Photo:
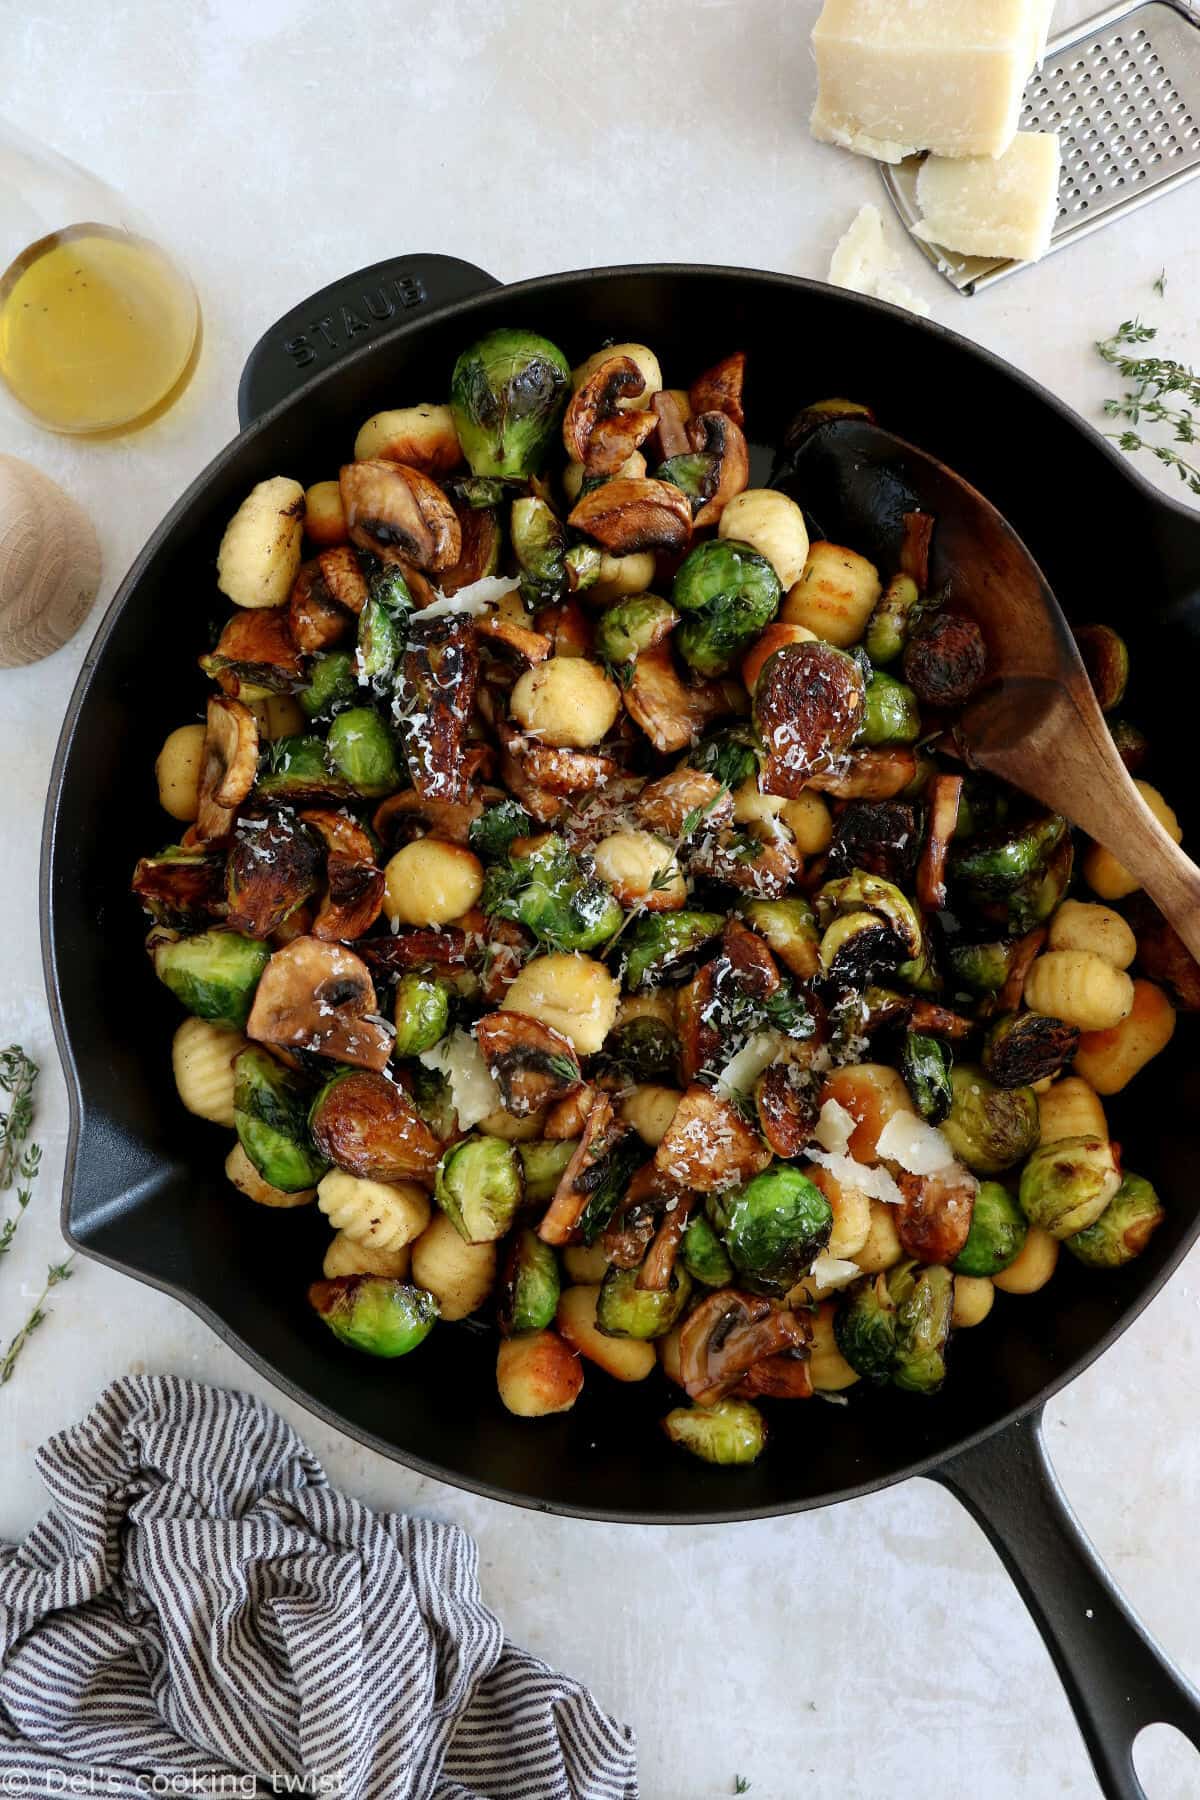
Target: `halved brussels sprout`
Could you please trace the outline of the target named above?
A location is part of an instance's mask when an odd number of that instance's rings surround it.
[[[256,989],[271,954],[269,945],[231,931],[211,930],[185,938],[160,932],[151,939],[151,953],[156,974],[188,1011],[201,1018],[238,1027],[246,1025]]]
[[[1076,1027],[1058,1019],[1033,1013],[1013,1013],[996,1020],[989,1029],[984,1040],[981,1061],[986,1073],[1001,1087],[1031,1086],[1041,1080],[1057,1075],[1073,1057],[1078,1046],[1080,1033]]]
[[[901,956],[895,936],[881,917],[873,912],[859,911],[838,916],[822,935],[820,947],[820,963],[823,974],[843,985],[862,987],[877,971],[896,967]]]
[[[447,985],[433,976],[417,973],[401,975],[397,985],[394,1008],[394,1018],[396,1027],[395,1054],[399,1056],[418,1056],[438,1043],[448,1029],[450,1009],[450,994]]]
[[[662,1424],[670,1440],[705,1461],[722,1466],[744,1466],[754,1463],[766,1445],[767,1428],[762,1415],[751,1402],[725,1398],[708,1407],[697,1406],[674,1408],[666,1416]]]
[[[1014,1199],[999,1182],[985,1181],[979,1184],[966,1243],[952,1265],[955,1272],[970,1277],[989,1277],[1007,1268],[1021,1251],[1028,1233],[1028,1223]]]
[[[331,771],[328,765],[324,740],[314,735],[293,735],[274,740],[268,746],[265,772],[259,775],[255,791],[258,798],[287,805],[336,805],[353,796],[353,789],[341,775]]]
[[[1116,710],[1124,696],[1128,682],[1130,661],[1127,646],[1119,634],[1108,625],[1094,624],[1072,628],[1081,657],[1101,710],[1106,713]]]
[[[506,1234],[523,1197],[523,1165],[516,1146],[503,1139],[473,1134],[451,1147],[443,1156],[438,1168],[434,1198],[467,1243],[494,1242]]]
[[[688,767],[709,775],[731,791],[758,774],[762,758],[761,746],[754,731],[747,725],[732,725],[707,736],[687,754]]]
[[[1035,1150],[1022,1170],[1019,1191],[1020,1206],[1027,1220],[1063,1240],[1095,1224],[1120,1189],[1121,1179],[1110,1141],[1100,1136],[1079,1136],[1054,1141]]]
[[[516,799],[504,798],[493,805],[489,804],[479,817],[470,822],[467,838],[470,849],[485,862],[503,862],[507,860],[512,842],[518,838],[530,835],[534,828],[532,819]]]
[[[561,522],[547,502],[535,494],[515,499],[512,504],[510,522],[511,543],[521,581],[521,595],[529,608],[556,603],[564,598],[567,590],[567,579],[564,559],[565,533]]]
[[[230,928],[260,939],[268,938],[319,889],[325,860],[320,840],[288,809],[273,809],[264,816],[241,816],[234,830],[226,867],[226,922]]]
[[[902,886],[911,886],[916,867],[921,838],[915,807],[905,801],[860,801],[846,805],[835,820],[827,867],[830,876],[861,870]]]
[[[315,1145],[326,1159],[356,1177],[382,1181],[429,1180],[436,1166],[441,1145],[402,1089],[379,1070],[348,1069],[337,1072],[321,1088],[308,1111],[308,1127]]]
[[[329,716],[354,699],[358,688],[355,658],[351,652],[336,650],[313,658],[310,666],[308,685],[298,691],[297,699],[310,720]]]
[[[627,987],[632,990],[655,985],[656,979],[668,969],[681,977],[703,947],[721,934],[726,920],[723,914],[682,910],[671,913],[644,914],[637,918],[626,934],[623,947],[622,971]]]
[[[936,1392],[945,1379],[945,1350],[949,1338],[953,1307],[953,1276],[942,1266],[918,1267],[912,1264],[901,1264],[888,1275],[889,1292],[896,1306],[896,1335],[891,1377],[893,1384],[905,1391],[927,1395]]]
[[[191,852],[180,846],[169,846],[156,856],[139,858],[130,887],[151,917],[161,924],[195,922],[220,914],[224,901],[226,858],[223,852],[203,849]]]
[[[886,1381],[890,1374],[896,1346],[896,1308],[883,1273],[863,1278],[848,1289],[835,1314],[834,1331],[838,1349],[854,1371],[864,1379],[879,1383]]]
[[[874,670],[867,680],[864,712],[857,742],[873,747],[891,744],[913,744],[921,737],[922,723],[917,697],[911,688],[882,671]]]
[[[339,713],[331,723],[328,735],[328,753],[335,767],[357,794],[365,798],[380,798],[396,791],[404,781],[398,762],[396,743],[389,729],[380,716],[371,707],[353,707]]]
[[[361,1274],[314,1282],[309,1290],[310,1303],[339,1340],[366,1353],[385,1358],[395,1358],[409,1353],[427,1337],[439,1315],[439,1305],[431,1293],[393,1278]]]
[[[360,680],[384,693],[394,676],[404,647],[406,622],[412,605],[410,596],[407,609],[403,607],[393,609],[373,592],[359,614],[357,639],[356,668]]]
[[[597,1303],[596,1318],[597,1328],[606,1336],[649,1340],[665,1335],[681,1316],[691,1292],[691,1280],[686,1268],[675,1266],[666,1288],[651,1290],[638,1287],[638,1269],[610,1268],[601,1285]]]
[[[486,335],[459,355],[452,375],[450,404],[462,448],[474,476],[526,479],[540,470],[558,429],[570,392],[570,366],[560,350],[548,340],[524,329],[501,328]]]
[[[679,615],[667,601],[649,592],[630,596],[605,609],[596,624],[595,645],[597,654],[612,665],[628,662],[667,637],[678,621]]]
[[[891,580],[876,604],[868,623],[865,639],[865,648],[872,663],[878,667],[895,661],[903,652],[915,620],[920,599],[916,583],[908,575],[898,574]]]
[[[703,676],[718,676],[730,668],[758,632],[775,616],[781,597],[779,578],[769,561],[750,546],[732,539],[710,539],[692,550],[678,569],[672,588],[672,604],[685,616],[675,640],[685,661]]]
[[[972,836],[952,853],[951,870],[953,878],[964,885],[973,896],[981,899],[1008,895],[1027,881],[1043,872],[1052,853],[1067,835],[1067,821],[1059,815],[1046,812],[1020,825],[1002,825],[998,829]]]
[[[708,1197],[709,1213],[743,1282],[754,1292],[782,1296],[794,1287],[829,1240],[834,1218],[828,1198],[798,1169],[776,1161],[738,1190]]]
[[[1167,1216],[1150,1181],[1133,1173],[1126,1173],[1114,1197],[1093,1224],[1065,1239],[1066,1248],[1089,1268],[1108,1269],[1122,1266],[1137,1257],[1146,1247],[1153,1233]]]
[[[721,458],[713,452],[702,451],[683,451],[667,459],[655,471],[655,478],[676,485],[686,494],[692,506],[693,514],[697,514],[717,490],[721,472]]]
[[[935,612],[924,616],[910,634],[903,653],[902,665],[906,681],[924,704],[940,707],[957,707],[965,704],[983,683],[987,665],[986,645],[981,628],[971,617],[949,612]]]
[[[913,960],[920,956],[923,944],[921,924],[913,904],[895,884],[861,869],[855,869],[847,876],[825,882],[816,894],[816,912],[821,925],[826,928],[840,915],[849,915],[864,911],[874,914],[887,926],[897,942],[900,955]]]
[[[900,1052],[900,1070],[918,1112],[933,1125],[940,1124],[950,1110],[952,1099],[951,1069],[953,1058],[949,1047],[939,1039],[919,1032],[909,1032],[904,1037]]]
[[[1113,743],[1130,775],[1138,775],[1146,764],[1150,753],[1149,739],[1132,721],[1125,719],[1112,720],[1109,728]]]
[[[812,909],[807,900],[797,897],[783,900],[752,900],[741,905],[740,910],[747,923],[764,938],[774,954],[795,974],[806,981],[816,974],[820,965],[820,936]]]
[[[797,799],[818,773],[829,769],[851,746],[861,724],[865,702],[865,679],[859,664],[845,652],[829,644],[817,641],[785,645],[766,662],[756,685],[753,700],[753,720],[766,748],[765,791]]]
[[[735,1271],[731,1260],[718,1234],[709,1219],[704,1214],[695,1214],[689,1221],[682,1243],[680,1255],[683,1265],[695,1279],[711,1289],[721,1289],[733,1283]]]
[[[1010,939],[979,944],[956,944],[950,947],[947,958],[952,975],[957,984],[977,994],[990,995],[998,993],[1004,986],[1010,971],[1015,945]]]
[[[570,547],[565,553],[564,564],[569,592],[574,593],[585,591],[598,581],[601,569],[602,553],[597,545],[578,543]]]
[[[605,884],[586,874],[561,837],[552,835],[526,856],[509,856],[507,864],[494,864],[488,871],[480,904],[484,912],[525,926],[542,942],[559,951],[588,951],[602,944],[619,929],[625,914]]]
[[[516,1147],[522,1164],[525,1200],[531,1205],[545,1205],[552,1199],[577,1146],[575,1140],[550,1140],[537,1139],[518,1142]]]
[[[514,1236],[506,1256],[497,1291],[497,1320],[501,1333],[506,1336],[522,1332],[540,1330],[552,1325],[557,1309],[561,1286],[557,1257],[554,1250],[539,1239],[535,1231],[525,1228]]]
[[[288,1193],[314,1187],[330,1165],[311,1140],[308,1125],[309,1091],[307,1084],[261,1049],[249,1047],[235,1058],[234,1116],[238,1137],[250,1161],[270,1185]]]
[[[1038,1142],[1039,1122],[1037,1095],[1028,1087],[1001,1089],[975,1065],[959,1065],[951,1072],[952,1098],[950,1111],[940,1126],[959,1159],[976,1175],[995,1176],[1022,1160]]]
[[[678,1034],[663,1020],[652,1017],[640,1017],[617,1026],[608,1036],[595,1064],[596,1073],[614,1079],[622,1085],[674,1085],[678,1078]]]

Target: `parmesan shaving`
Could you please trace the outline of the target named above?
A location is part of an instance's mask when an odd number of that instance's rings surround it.
[[[840,1288],[847,1285],[858,1277],[862,1272],[858,1264],[852,1261],[835,1257],[823,1250],[815,1259],[811,1271],[811,1279],[822,1289]]]
[[[503,597],[519,588],[519,578],[504,578],[488,576],[465,586],[452,595],[441,595],[417,614],[421,621],[453,614],[464,614],[478,616],[486,612]]]
[[[871,1167],[858,1163],[848,1156],[809,1147],[804,1153],[809,1160],[828,1170],[843,1187],[857,1190],[868,1197],[892,1205],[902,1205],[904,1197],[891,1174],[883,1166]]]
[[[888,1120],[878,1136],[877,1149],[880,1157],[896,1163],[904,1170],[918,1176],[928,1176],[959,1168],[950,1142],[939,1130],[915,1114],[897,1113]]]
[[[418,1057],[422,1065],[443,1074],[448,1080],[460,1130],[466,1131],[503,1105],[503,1100],[475,1039],[463,1030],[458,1030]]]
[[[829,1098],[822,1105],[813,1133],[816,1142],[826,1151],[843,1155],[848,1152],[850,1140],[857,1123],[853,1115],[834,1098]]]
[[[750,1092],[758,1078],[777,1056],[785,1041],[780,1033],[773,1031],[762,1031],[753,1035],[742,1049],[735,1054],[721,1071],[716,1084],[717,1091],[724,1095],[736,1092]]]

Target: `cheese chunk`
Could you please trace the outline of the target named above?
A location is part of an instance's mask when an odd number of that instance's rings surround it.
[[[945,156],[998,156],[1010,145],[1017,131],[1025,83],[1044,49],[1052,0],[826,0],[812,36],[820,88],[810,127],[815,137],[891,163],[926,148]]]
[[[863,206],[834,250],[829,273],[830,284],[892,303],[919,316],[930,316],[930,307],[899,278],[897,259],[886,243],[881,215],[875,206],[868,204]]]
[[[918,176],[917,199],[923,216],[913,234],[954,253],[1035,261],[1047,252],[1057,212],[1061,155],[1056,134],[1020,133],[1003,155],[995,159],[983,157],[955,160],[933,156],[926,159]]]

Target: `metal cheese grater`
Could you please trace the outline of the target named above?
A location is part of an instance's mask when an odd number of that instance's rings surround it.
[[[1021,129],[1059,131],[1062,149],[1059,209],[1050,247],[1051,254],[1200,174],[1200,0],[1142,0],[1115,6],[1052,40],[1026,91]],[[967,297],[1027,265],[1021,262],[962,256],[913,239],[941,274]],[[898,165],[881,165],[884,183],[899,214],[910,229],[921,218],[915,192],[922,157],[914,156]]]

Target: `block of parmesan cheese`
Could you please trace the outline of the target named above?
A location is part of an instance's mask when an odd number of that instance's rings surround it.
[[[815,137],[893,163],[920,149],[947,156],[1000,156],[1016,135],[1025,84],[1044,47],[1053,0],[826,0],[812,37],[820,86],[811,124]]]
[[[917,181],[917,200],[923,216],[913,233],[921,239],[960,254],[1035,261],[1047,252],[1057,212],[1060,163],[1059,139],[1054,133],[1019,133],[1006,153],[997,158],[950,159],[931,155],[922,165]]]

